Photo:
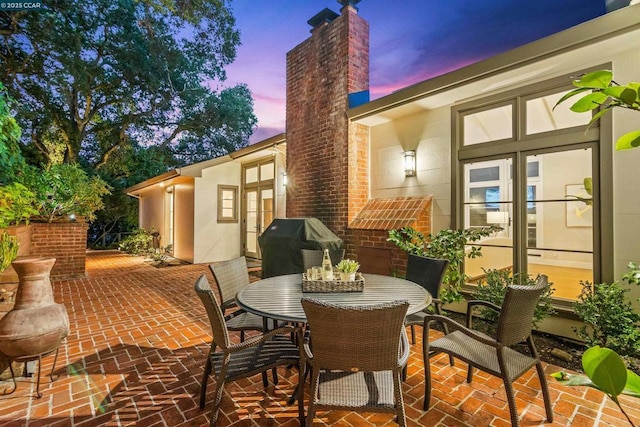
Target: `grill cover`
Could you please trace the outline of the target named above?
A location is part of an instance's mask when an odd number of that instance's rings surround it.
[[[299,273],[303,273],[303,263],[301,249],[318,249],[341,250],[344,242],[316,218],[287,218],[285,219],[275,219],[269,226],[258,238],[262,256],[262,277],[265,278],[280,275]]]

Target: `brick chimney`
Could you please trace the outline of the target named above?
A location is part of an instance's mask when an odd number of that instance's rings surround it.
[[[308,21],[312,28],[310,37],[287,53],[286,131],[287,149],[287,172],[289,183],[287,187],[287,217],[317,217],[341,238],[345,240],[348,226],[367,202],[369,192],[368,159],[368,132],[363,125],[350,124],[347,117],[350,94],[369,90],[369,24],[357,14],[356,0],[340,0],[342,6],[340,15],[326,8]]]

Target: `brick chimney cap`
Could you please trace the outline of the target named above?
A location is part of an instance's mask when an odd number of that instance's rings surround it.
[[[349,6],[349,5],[354,7],[362,0],[337,0],[339,4],[340,4],[343,6]]]
[[[330,8],[326,8],[319,12],[306,22],[314,28],[321,24],[330,22],[337,18],[339,15],[335,12],[329,9]]]

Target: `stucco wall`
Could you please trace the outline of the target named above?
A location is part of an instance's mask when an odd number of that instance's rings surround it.
[[[154,226],[156,230],[163,232],[165,224],[164,215],[164,188],[159,186],[160,185],[150,187],[141,193],[139,201],[139,227],[144,229],[150,232]]]
[[[194,186],[193,182],[178,184],[174,186],[175,201],[174,212],[174,256],[179,259],[189,262],[193,262],[194,258],[194,252],[193,248],[194,240]]]
[[[619,278],[626,270],[630,261],[640,262],[640,147],[629,151],[614,152],[613,160],[614,188],[614,259],[615,277]],[[615,80],[623,84],[633,81],[640,82],[640,56],[637,52],[637,44],[615,56],[613,63],[613,69]],[[628,132],[640,129],[640,112],[618,109],[613,112],[614,134],[613,141]],[[640,290],[637,286],[628,294],[635,299],[640,298]],[[636,305],[640,310],[640,302]]]
[[[233,223],[217,223],[217,199],[218,185],[229,185],[238,186],[238,213],[240,217],[241,177],[241,164],[236,162],[230,162],[202,170],[202,178],[196,178],[195,184],[194,219],[195,229],[193,245],[194,249],[194,263],[207,263],[235,258],[241,256],[241,232],[240,221]]]

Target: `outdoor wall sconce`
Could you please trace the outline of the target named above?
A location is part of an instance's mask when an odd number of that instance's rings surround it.
[[[406,177],[411,177],[416,176],[416,154],[415,150],[409,150],[404,152],[404,169]]]
[[[287,174],[288,173],[284,172],[282,174],[282,181],[284,186],[286,187],[288,183],[288,179]]]

